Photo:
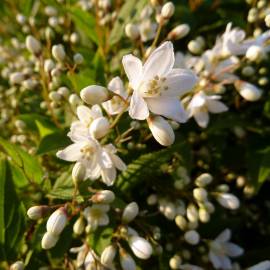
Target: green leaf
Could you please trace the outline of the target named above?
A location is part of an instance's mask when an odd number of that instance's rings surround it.
[[[76,27],[86,34],[87,37],[98,45],[98,38],[97,34],[95,30],[96,26],[95,19],[91,14],[85,11],[78,7],[74,6],[73,6],[67,11],[71,13],[70,14],[75,23]]]
[[[52,151],[56,151],[61,149],[72,143],[71,142],[70,140],[66,135],[66,131],[58,131],[56,132],[55,132],[43,137],[40,143],[36,154],[39,155],[47,153]]]
[[[270,148],[267,148],[264,152],[260,166],[259,171],[258,181],[259,185],[263,184],[266,179],[270,176]]]
[[[50,122],[46,121],[35,120],[36,124],[36,125],[38,129],[40,137],[42,138],[57,131],[57,129],[55,125]]]
[[[120,40],[124,33],[124,31],[126,24],[133,21],[137,18],[139,17],[141,11],[148,1],[146,0],[130,0],[125,2],[120,11],[117,19],[111,32],[109,41],[110,45],[114,45],[115,44]]]
[[[0,160],[0,257],[7,259],[16,259],[17,255],[16,255],[20,248],[23,236],[23,232],[25,225],[25,210],[22,204],[19,200],[15,191],[12,176],[11,168],[8,163],[3,157]]]
[[[4,140],[4,139],[0,138],[0,144],[4,150],[5,153],[9,156],[10,156],[13,162],[17,167],[21,169],[23,173],[29,181],[37,183],[41,183],[42,181],[43,172],[41,166],[37,160],[37,159],[32,156],[26,152],[18,146],[10,143],[10,142]]]

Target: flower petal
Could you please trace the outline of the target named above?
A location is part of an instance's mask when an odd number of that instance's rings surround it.
[[[118,170],[123,171],[127,168],[126,164],[123,162],[121,158],[114,154],[111,154],[111,158],[114,164],[114,165]]]
[[[228,111],[228,107],[223,103],[219,101],[215,100],[211,99],[213,100],[208,99],[207,101],[207,105],[209,112],[214,113],[221,113],[227,111]]]
[[[198,125],[203,128],[206,128],[209,122],[209,116],[208,112],[201,110],[195,110],[197,111],[193,112],[193,115]]]
[[[147,105],[148,103],[149,110],[155,114],[164,116],[165,117],[176,121],[182,123],[186,122],[188,118],[187,119],[187,114],[184,109],[181,103],[177,98],[169,97],[159,97],[157,98],[150,98],[146,99]]]
[[[87,106],[81,105],[77,107],[77,115],[80,121],[83,123],[87,125],[92,119],[92,115],[91,111]]]
[[[66,161],[68,161],[73,162],[78,160],[81,158],[81,154],[80,150],[82,146],[86,143],[82,142],[77,142],[79,143],[75,143],[68,146],[64,149],[57,152],[56,155],[57,157]]]
[[[111,167],[113,168],[102,169],[101,172],[102,180],[106,185],[111,186],[113,184],[116,177],[116,171],[115,167]]]
[[[221,268],[225,270],[229,270],[232,269],[232,266],[230,258],[226,256],[219,256],[219,259],[222,265]]]
[[[219,242],[223,242],[222,243],[229,241],[231,237],[231,231],[230,229],[226,229],[218,235],[215,240]]]
[[[128,97],[127,96],[127,92],[126,92],[122,81],[119,76],[115,77],[109,82],[108,87],[109,90],[123,97],[124,98]]]
[[[218,256],[214,253],[211,251],[209,253],[209,258],[213,265],[215,269],[219,269],[221,266],[222,265],[220,261]]]
[[[132,96],[131,99],[129,111],[129,114],[131,118],[139,120],[145,120],[149,115],[149,111],[147,105],[147,104],[143,98],[141,97],[137,91],[134,91]]]
[[[130,54],[128,55],[123,56],[122,61],[123,66],[126,74],[133,89],[137,89],[139,85],[141,76],[142,74],[142,63],[140,59]]]
[[[151,53],[144,65],[143,68],[143,81],[147,81],[158,75],[159,76],[163,77],[167,75],[172,69],[174,64],[175,59],[174,58],[174,52],[172,43],[167,41],[168,42],[165,42]]]
[[[229,243],[224,243],[224,247],[226,251],[226,254],[231,257],[236,257],[242,255],[244,251],[241,247],[233,243],[227,242]]]
[[[98,222],[100,226],[105,226],[109,224],[109,218],[107,214],[102,215],[99,219]]]

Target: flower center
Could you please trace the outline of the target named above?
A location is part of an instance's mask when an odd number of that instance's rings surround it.
[[[222,245],[223,244],[221,244],[217,242],[213,241],[211,244],[211,248],[214,252],[215,253],[218,255],[222,256],[226,255],[226,252]]]
[[[84,146],[84,147],[80,149],[80,151],[82,154],[83,158],[89,160],[91,159],[94,152],[94,147],[90,145],[88,145]]]
[[[149,82],[143,84],[142,87],[140,87],[141,94],[146,97],[150,97],[161,96],[161,95],[163,91],[167,91],[169,88],[166,82],[168,80],[164,77],[160,77],[157,75],[152,79],[148,81]]]

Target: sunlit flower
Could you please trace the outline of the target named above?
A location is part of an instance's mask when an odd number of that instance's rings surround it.
[[[209,258],[213,265],[215,269],[222,269],[226,270],[232,268],[230,257],[235,257],[240,256],[242,255],[244,251],[242,248],[235,244],[230,242],[229,241],[231,237],[231,232],[229,229],[225,229],[220,235],[218,235],[216,239],[210,242],[209,246],[210,248],[209,254]]]
[[[129,113],[132,119],[144,120],[149,117],[149,112],[169,118],[178,122],[184,122],[187,120],[187,116],[178,98],[192,89],[197,80],[196,76],[191,71],[183,69],[173,69],[175,59],[174,56],[173,46],[171,42],[165,42],[151,53],[149,57],[143,65],[140,59],[132,55],[127,55],[123,57],[123,65],[131,86],[134,90],[131,99]]]
[[[187,107],[187,110],[189,117],[194,117],[198,125],[203,128],[207,127],[207,126],[209,122],[209,112],[212,113],[220,113],[224,112],[228,110],[228,107],[225,105],[220,101],[219,100],[221,97],[217,95],[207,96],[204,92],[200,91],[200,92],[194,95]]]

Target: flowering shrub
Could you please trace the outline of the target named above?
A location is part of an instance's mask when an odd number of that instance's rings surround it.
[[[228,269],[270,270],[269,188],[270,164],[269,138],[270,98],[269,94],[270,4],[265,0],[182,1],[144,0],[6,0],[1,4],[0,88],[0,269],[28,270],[63,269],[99,270],[180,269],[190,270],[207,269]]]

